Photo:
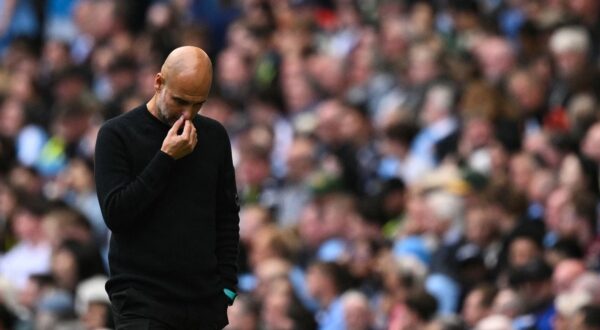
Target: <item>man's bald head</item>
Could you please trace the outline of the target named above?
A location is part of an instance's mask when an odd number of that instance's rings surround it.
[[[208,97],[212,81],[212,64],[208,55],[201,48],[190,46],[178,47],[170,53],[166,59],[161,69],[161,72],[157,73],[154,83],[155,95],[147,104],[149,111],[159,119],[167,124],[172,125],[181,116],[188,120],[192,118],[196,115]]]
[[[193,86],[209,81],[209,86],[212,79],[212,64],[208,55],[200,48],[192,46],[184,46],[175,49],[167,57],[161,69],[161,74],[164,80],[169,80],[174,79],[187,81],[195,85],[184,84],[190,87],[205,87],[203,86]]]

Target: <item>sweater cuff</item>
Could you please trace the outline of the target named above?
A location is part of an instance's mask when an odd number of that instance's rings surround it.
[[[173,166],[175,164],[176,160],[167,154],[159,150],[154,157],[150,162],[147,167],[145,172],[142,176],[142,180],[147,187],[152,190],[159,190],[163,183],[167,182],[168,178],[168,174]]]

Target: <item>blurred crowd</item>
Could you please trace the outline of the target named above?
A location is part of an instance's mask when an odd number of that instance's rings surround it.
[[[166,55],[178,45],[199,45],[211,55],[215,72],[211,97],[199,112],[220,121],[230,133],[241,204],[240,220],[239,297],[229,311],[230,329],[424,330],[476,329],[600,329],[600,243],[598,217],[600,189],[600,0],[295,0],[0,0],[0,329],[99,329],[112,327],[109,298],[105,292],[107,243],[110,235],[100,212],[93,181],[95,136],[101,123],[151,99],[154,77]]]

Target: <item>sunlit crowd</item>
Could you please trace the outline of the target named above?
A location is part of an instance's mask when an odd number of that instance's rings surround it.
[[[101,213],[94,184],[94,154],[97,131],[103,122],[147,102],[154,93],[153,80],[167,54],[180,45],[200,46],[211,56],[214,72],[211,95],[199,113],[218,120],[229,132],[241,205],[238,298],[228,311],[229,330],[380,330],[453,330],[600,329],[600,242],[598,218],[600,187],[600,0],[229,0],[0,0],[0,329],[110,329],[114,326],[109,296],[105,290],[109,233]]]

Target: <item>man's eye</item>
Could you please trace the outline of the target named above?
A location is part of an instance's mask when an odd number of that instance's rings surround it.
[[[187,102],[181,99],[175,99],[175,102],[180,105],[185,105]]]

